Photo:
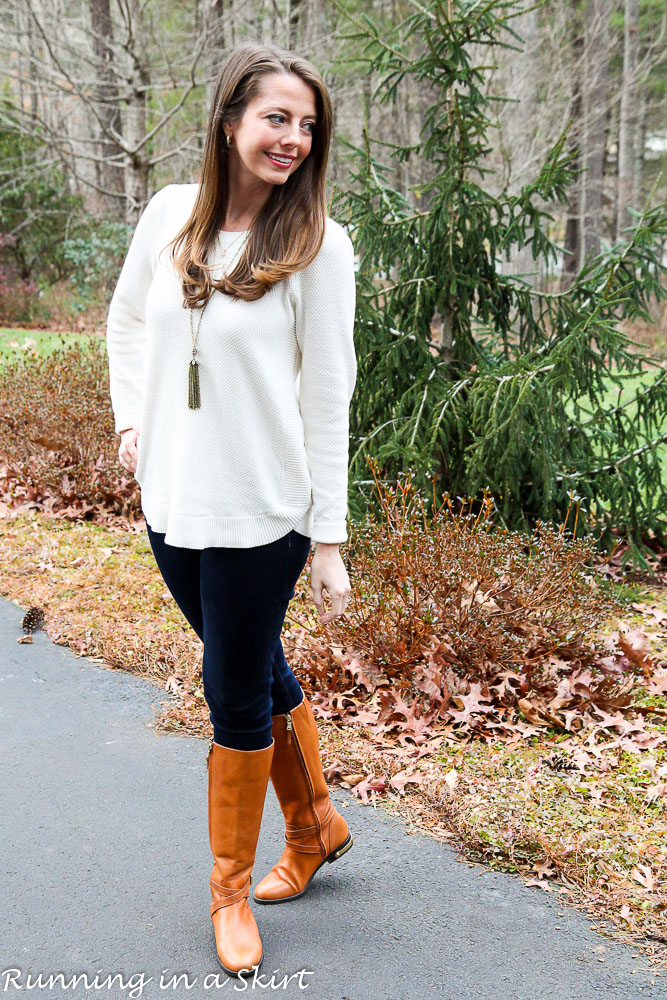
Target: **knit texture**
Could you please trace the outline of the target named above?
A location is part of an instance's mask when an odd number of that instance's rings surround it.
[[[338,543],[346,541],[349,440],[349,408],[357,373],[353,336],[355,305],[354,249],[343,226],[327,216],[323,245],[312,264],[273,286],[261,299],[236,301],[215,290],[202,318],[197,343],[202,408],[188,408],[188,366],[193,353],[188,310],[184,308],[181,284],[164,249],[190,215],[198,184],[168,185],[156,193],[140,216],[109,307],[106,327],[110,393],[117,433],[129,427],[139,428],[137,478],[145,518],[154,531],[166,533],[165,543],[198,550],[207,546],[250,547],[274,541],[293,529],[317,542]],[[209,262],[216,265],[215,278],[232,270],[242,250],[244,235],[221,231]],[[195,332],[200,311],[193,311]],[[225,247],[231,247],[223,262],[220,258]]]

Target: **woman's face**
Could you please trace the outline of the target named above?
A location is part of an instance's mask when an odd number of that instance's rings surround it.
[[[232,135],[232,143],[228,148],[232,161],[230,165],[247,175],[249,173],[270,184],[282,184],[300,165],[311,150],[313,133],[316,126],[316,111],[315,94],[312,88],[296,74],[272,72],[262,75],[260,92],[250,100],[239,123],[224,126],[226,133]]]

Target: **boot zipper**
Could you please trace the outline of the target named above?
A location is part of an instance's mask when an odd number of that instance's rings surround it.
[[[310,790],[311,807],[316,820],[319,841],[323,853],[326,854],[326,849],[321,834],[321,821],[319,816],[315,807],[315,799],[314,790],[309,772],[304,760],[295,731],[294,732],[294,742],[301,760],[302,766],[307,779]],[[291,735],[293,730],[291,714],[289,711],[286,715],[286,725],[288,732],[288,738],[287,742],[291,743]]]

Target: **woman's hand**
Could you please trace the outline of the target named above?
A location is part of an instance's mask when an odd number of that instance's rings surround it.
[[[348,602],[351,589],[348,574],[339,551],[339,544],[316,543],[315,552],[312,559],[310,575],[313,598],[322,623],[328,622],[339,615],[344,613]],[[325,613],[322,591],[324,587],[332,601],[331,611]]]
[[[136,427],[131,427],[120,432],[121,440],[118,453],[120,464],[130,472],[135,473],[136,471],[138,458],[137,441],[140,431]]]

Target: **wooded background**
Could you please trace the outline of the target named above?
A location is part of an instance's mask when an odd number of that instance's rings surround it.
[[[356,62],[362,44],[336,35],[353,21],[370,20],[380,33],[412,13],[417,5],[401,0],[310,0],[3,0],[0,10],[3,64],[0,126],[47,145],[34,162],[12,160],[3,164],[2,189],[11,188],[16,170],[40,173],[59,166],[67,192],[84,197],[87,211],[133,224],[152,192],[169,182],[188,182],[197,178],[213,82],[229,48],[247,38],[292,47],[316,63],[332,93],[335,121],[329,177],[331,182],[346,186],[346,155],[337,138],[359,142],[364,124],[371,135],[404,144],[416,143],[432,93],[411,80],[401,89],[395,107],[381,107],[371,96],[377,81]],[[489,189],[516,191],[537,171],[549,147],[570,120],[569,140],[586,170],[560,220],[566,249],[565,272],[576,273],[589,249],[597,249],[601,239],[614,240],[630,222],[629,208],[639,209],[667,155],[664,96],[665,12],[660,0],[553,0],[536,7],[527,2],[512,24],[520,39],[513,50],[497,48],[490,63],[485,86],[498,98],[496,138],[487,162]],[[392,185],[415,202],[413,187],[426,181],[417,161],[393,163]],[[511,265],[523,270],[530,259],[526,250]],[[471,13],[482,5],[469,2]]]

